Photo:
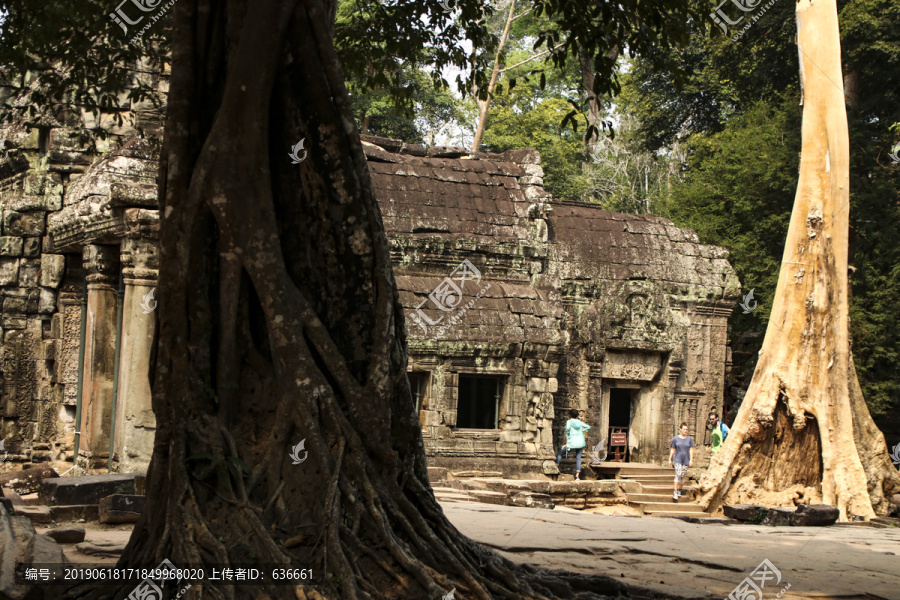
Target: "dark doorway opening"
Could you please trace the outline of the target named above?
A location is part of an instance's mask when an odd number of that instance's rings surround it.
[[[471,429],[498,429],[498,425],[500,401],[503,393],[502,377],[479,375],[459,375],[458,390],[457,427]]]
[[[611,453],[615,450],[612,445],[614,439],[613,432],[625,433],[626,440],[631,421],[631,416],[633,393],[634,390],[625,388],[610,388],[610,395],[609,413],[610,443],[609,449]],[[627,463],[629,459],[629,449],[626,443],[624,451],[624,459]]]
[[[611,388],[610,393],[609,427],[630,427],[631,413],[632,389],[623,389]]]

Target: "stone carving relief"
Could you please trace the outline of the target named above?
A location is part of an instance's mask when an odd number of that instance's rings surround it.
[[[603,378],[635,380],[640,381],[652,381],[658,376],[662,366],[662,354],[654,352],[631,352],[607,351],[606,360],[603,364]]]

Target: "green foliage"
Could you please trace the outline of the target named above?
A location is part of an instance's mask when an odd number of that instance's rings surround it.
[[[796,176],[799,166],[800,118],[795,109],[797,98],[787,98],[775,106],[767,102],[759,102],[742,115],[733,117],[726,129],[719,133],[693,136],[687,144],[690,169],[685,173],[683,182],[674,186],[671,195],[660,204],[656,213],[695,230],[702,242],[725,246],[731,252],[730,259],[746,292],[754,288],[759,307],[747,316],[737,310],[732,321],[737,331],[764,328],[775,293],[783,248],[796,188]]]
[[[643,139],[637,135],[634,120],[625,118],[619,127],[615,136],[600,136],[584,172],[589,181],[593,197],[607,210],[635,214],[651,214],[660,211],[659,203],[665,201],[669,187],[680,179],[681,161],[680,152],[654,153],[643,149]]]
[[[717,27],[712,37],[706,36],[701,28],[692,31],[689,44],[683,50],[675,51],[662,48],[634,61],[632,70],[624,77],[623,91],[617,102],[621,111],[637,119],[640,134],[646,141],[647,148],[654,151],[673,144],[677,137],[698,133],[714,133],[722,130],[731,116],[742,112],[759,99],[772,99],[799,91],[799,65],[795,37],[794,3],[777,1],[738,42],[722,37]],[[709,15],[703,15],[704,22],[710,22]]]
[[[544,187],[557,198],[571,200],[582,200],[589,189],[587,180],[581,173],[582,149],[582,137],[561,125],[564,116],[569,112],[570,106],[565,100],[558,98],[535,99],[530,86],[518,86],[512,90],[494,99],[483,141],[483,148],[490,152],[503,152],[510,149],[533,148],[540,151],[544,173]]]
[[[61,110],[63,103],[77,105],[97,115],[101,112],[115,113],[121,125],[120,110],[128,110],[132,104],[147,100],[157,106],[161,103],[158,91],[152,83],[129,72],[128,68],[141,58],[150,69],[160,69],[166,52],[167,19],[162,19],[141,36],[139,45],[129,43],[139,28],[132,27],[128,36],[108,16],[115,6],[106,0],[83,0],[36,2],[25,0],[0,0],[0,14],[4,15],[0,31],[0,67],[3,78],[18,84],[26,83],[25,92],[19,97],[7,98],[1,117],[4,122],[22,120],[36,124],[80,118],[80,114],[70,115]],[[107,132],[98,126],[90,131],[96,138],[106,138]]]
[[[403,67],[401,73],[407,85],[418,90],[410,103],[398,101],[387,88],[368,90],[363,82],[348,79],[347,85],[351,100],[363,133],[398,139],[411,143],[434,145],[436,137],[450,126],[463,119],[463,103],[445,87],[434,84],[430,75],[423,70]]]

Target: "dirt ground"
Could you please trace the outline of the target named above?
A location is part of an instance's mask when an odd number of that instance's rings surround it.
[[[630,585],[632,598],[724,599],[767,559],[778,572],[777,579],[773,571],[762,589],[762,600],[832,599],[837,600],[900,600],[900,527],[879,529],[857,525],[836,525],[828,527],[772,527],[757,525],[700,525],[669,518],[603,515],[563,508],[550,510],[456,502],[443,502],[444,513],[464,534],[497,550],[516,562],[555,569],[611,575]],[[759,600],[759,595],[745,598]]]
[[[855,525],[837,525],[823,528],[744,525],[696,525],[674,519],[636,516],[636,510],[625,505],[584,511],[561,508],[550,510],[460,502],[441,502],[446,515],[464,534],[499,551],[513,561],[554,569],[611,575],[629,584],[634,600],[667,599],[712,600],[725,598],[767,558],[780,575],[763,585],[761,600],[900,600],[900,528],[874,528]],[[104,525],[84,522],[87,543],[110,542],[124,545],[130,536],[132,525]],[[83,555],[72,545],[64,545],[66,558],[73,563],[114,564],[116,558]],[[51,526],[38,526],[38,533],[46,532]]]

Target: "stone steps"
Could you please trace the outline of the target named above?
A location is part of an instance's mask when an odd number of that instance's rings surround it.
[[[661,485],[658,483],[654,483],[641,486],[646,494],[665,494],[667,493],[671,496],[674,489],[674,482],[670,481],[665,485]],[[682,489],[685,490],[689,490],[693,491],[694,486],[686,483]]]
[[[628,494],[628,498],[629,502],[658,503],[675,504],[672,494],[671,488],[667,493],[655,493],[633,494]],[[693,499],[693,495],[689,492],[679,498],[680,503],[689,502]]]
[[[629,505],[640,509],[646,514],[650,514],[658,512],[664,512],[676,510],[680,512],[689,512],[691,513],[704,512],[701,505],[687,502],[681,502],[675,503],[670,496],[669,502],[651,502],[629,501]]]
[[[439,487],[432,487],[436,500],[443,501],[464,501],[475,502],[478,501],[467,492],[459,490],[453,488]]]
[[[657,468],[650,468],[632,469],[624,468],[619,470],[618,475],[621,478],[633,479],[635,478],[656,477],[665,476],[674,478],[674,468],[659,467]]]
[[[427,467],[428,477],[430,482],[432,486],[437,486],[448,481],[448,472],[446,468],[436,467]]]
[[[675,472],[674,468],[651,465],[637,467],[620,467],[617,472],[617,477],[622,480],[639,484],[641,488],[639,493],[627,492],[628,505],[639,510],[646,516],[675,517],[708,518],[711,514],[704,511],[701,505],[691,502],[695,495],[695,487],[687,484],[683,489],[685,494],[676,501],[672,496]]]
[[[619,477],[623,479],[642,482],[673,482],[675,475],[674,470],[670,470],[669,474],[644,474],[624,475]]]
[[[711,514],[707,512],[703,512],[676,510],[669,511],[656,511],[649,513],[644,513],[648,516],[661,517],[689,517],[693,519],[696,518],[710,518]]]

